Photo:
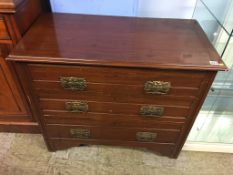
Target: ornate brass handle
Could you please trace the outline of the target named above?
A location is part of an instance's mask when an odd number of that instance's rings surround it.
[[[162,107],[153,106],[147,105],[149,106],[142,106],[140,109],[140,114],[144,116],[151,116],[158,117],[162,116],[164,112],[164,108]]]
[[[75,129],[70,129],[70,132],[71,136],[77,138],[82,139],[86,139],[90,138],[90,130],[89,129],[77,128]]]
[[[72,77],[60,77],[60,83],[63,88],[69,90],[73,90],[82,91],[86,89],[87,88],[87,84],[85,79],[84,78]]]
[[[78,101],[67,101],[69,102],[65,102],[65,109],[71,112],[87,112],[88,110],[88,104],[86,102]]]
[[[147,81],[144,86],[144,89],[146,93],[153,94],[167,94],[169,92],[171,85],[171,83],[170,82],[156,81]]]
[[[141,142],[151,142],[155,141],[156,137],[157,137],[157,133],[145,132],[137,132],[136,135],[137,140]]]

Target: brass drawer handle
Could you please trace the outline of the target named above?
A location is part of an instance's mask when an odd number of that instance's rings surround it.
[[[137,141],[144,142],[151,142],[155,141],[156,137],[157,137],[157,133],[145,132],[137,132],[136,135]]]
[[[140,109],[140,114],[144,116],[149,116],[158,117],[162,116],[164,112],[164,108],[162,107],[152,106],[148,105],[150,106],[142,106]]]
[[[86,89],[87,87],[87,83],[85,79],[84,78],[72,77],[60,77],[60,83],[63,88],[67,90],[71,90],[76,91],[74,90],[81,91],[82,91]]]
[[[71,112],[87,112],[88,110],[88,104],[86,102],[78,101],[67,101],[69,102],[65,102],[65,109]]]
[[[77,128],[75,129],[70,129],[70,132],[71,136],[79,139],[89,139],[90,137],[90,130],[89,129]]]
[[[167,94],[169,91],[171,87],[171,83],[170,82],[156,81],[147,81],[144,86],[144,89],[146,93],[153,94]]]

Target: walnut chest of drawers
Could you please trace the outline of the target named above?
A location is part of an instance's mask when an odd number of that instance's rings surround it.
[[[193,124],[217,72],[227,68],[211,45],[196,21],[190,20],[152,19],[140,18],[95,16],[60,14],[44,14],[32,27],[7,59],[14,63],[19,79],[30,104],[33,114],[39,120],[47,146],[52,151],[81,145],[96,144],[136,147],[143,147],[173,158],[177,157]]]

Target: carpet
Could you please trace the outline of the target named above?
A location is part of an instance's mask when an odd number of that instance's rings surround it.
[[[0,133],[0,175],[110,175],[108,174],[115,175],[228,175],[233,174],[233,154],[212,153],[196,152],[182,151],[178,159],[172,159],[165,157],[159,156],[149,151],[141,149],[134,149],[118,147],[104,146],[88,146],[72,148],[64,151],[48,152],[42,137],[41,135],[29,134]]]

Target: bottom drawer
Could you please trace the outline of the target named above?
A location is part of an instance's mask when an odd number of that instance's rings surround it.
[[[59,125],[55,124],[57,125],[47,125],[46,129],[47,133],[50,138],[71,138],[85,140],[91,139],[104,140],[108,140],[129,141],[143,142],[168,143],[176,143],[180,133],[180,131],[175,129],[158,129],[138,128],[134,128],[114,127],[110,127],[88,126],[66,125]]]
[[[110,145],[115,146],[134,147],[139,147],[146,148],[157,153],[159,153],[165,156],[174,157],[173,154],[175,147],[175,145],[174,144],[162,143],[149,143],[143,142],[141,143],[133,141],[122,141],[104,140],[85,140],[67,139],[49,139],[48,141],[52,148],[52,151],[61,150],[70,148],[82,145]]]

